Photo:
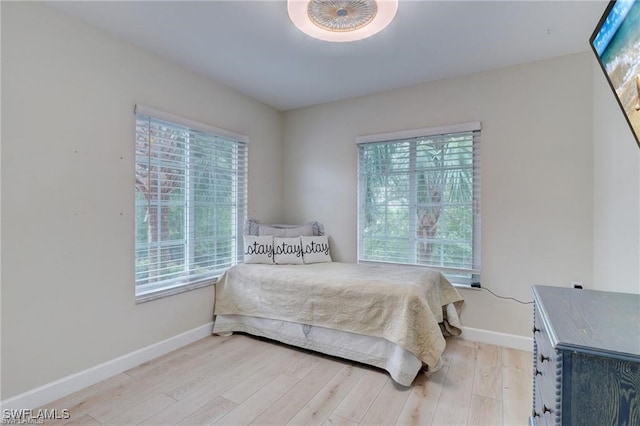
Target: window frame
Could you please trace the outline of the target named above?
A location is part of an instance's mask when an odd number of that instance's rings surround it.
[[[480,142],[482,126],[480,121],[456,124],[361,136],[356,138],[357,156],[357,259],[358,263],[380,263],[403,264],[439,270],[453,283],[461,286],[470,287],[472,283],[480,282],[481,266],[481,160],[480,156],[481,150]],[[415,263],[378,260],[370,260],[363,258],[363,240],[361,219],[364,206],[361,194],[362,190],[361,146],[372,143],[399,143],[407,140],[470,132],[474,133],[472,146],[473,170],[473,195],[472,206],[473,211],[472,238],[472,249],[473,265],[471,269],[455,268],[440,266],[433,266]],[[416,220],[415,214],[408,217],[409,234],[406,239],[410,242],[415,240]],[[409,179],[415,180],[416,169],[410,169],[414,176],[408,175]],[[415,162],[415,158],[411,158],[414,153],[410,155],[409,162]]]
[[[221,273],[220,270],[198,274],[193,271],[195,263],[191,254],[199,239],[194,236],[195,230],[193,212],[196,203],[192,193],[193,189],[189,183],[193,170],[188,166],[192,160],[190,153],[194,139],[199,135],[213,138],[221,138],[235,143],[234,148],[238,151],[233,157],[235,162],[233,175],[234,179],[235,198],[233,202],[234,228],[234,235],[229,256],[230,264],[233,265],[241,262],[243,256],[242,239],[244,223],[246,219],[248,190],[247,186],[248,174],[248,137],[237,133],[215,127],[142,105],[136,105],[134,109],[135,135],[136,141],[138,137],[138,120],[143,117],[159,122],[163,122],[174,128],[184,128],[187,144],[181,154],[186,153],[182,169],[185,173],[183,193],[184,207],[182,213],[184,220],[184,234],[180,240],[184,242],[186,259],[184,267],[186,276],[166,279],[156,283],[139,284],[138,279],[134,277],[135,303],[141,303],[193,290],[214,284]],[[135,230],[134,241],[136,254],[141,244],[138,240],[137,229],[137,198],[138,189],[134,187],[134,226]],[[139,154],[135,143],[134,163],[137,169],[139,162]],[[137,253],[133,258],[137,269]],[[158,241],[159,246],[164,241]],[[158,203],[159,207],[164,203]]]

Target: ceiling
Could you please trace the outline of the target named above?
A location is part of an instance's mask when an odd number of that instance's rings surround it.
[[[588,40],[606,6],[607,1],[420,1],[400,0],[396,18],[386,29],[368,39],[350,43],[332,43],[316,40],[300,32],[288,18],[286,1],[281,0],[235,1],[108,1],[48,2],[55,8],[105,30],[123,39],[283,111],[492,69],[589,50]]]

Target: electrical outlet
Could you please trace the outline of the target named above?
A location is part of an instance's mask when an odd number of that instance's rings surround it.
[[[583,282],[579,281],[571,281],[571,286],[576,289],[583,289]]]

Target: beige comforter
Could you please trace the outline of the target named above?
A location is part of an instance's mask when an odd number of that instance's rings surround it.
[[[437,271],[417,267],[343,263],[334,262],[305,265],[282,265],[240,264],[226,271],[216,283],[214,315],[244,315],[302,323],[384,338],[410,351],[432,369],[437,369],[445,346],[444,333],[459,335],[461,325],[458,316],[463,300],[457,290]]]

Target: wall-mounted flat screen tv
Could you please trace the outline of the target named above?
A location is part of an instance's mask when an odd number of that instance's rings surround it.
[[[609,3],[602,17],[590,38],[590,43],[596,55],[630,127],[640,148],[640,0],[617,0]]]

